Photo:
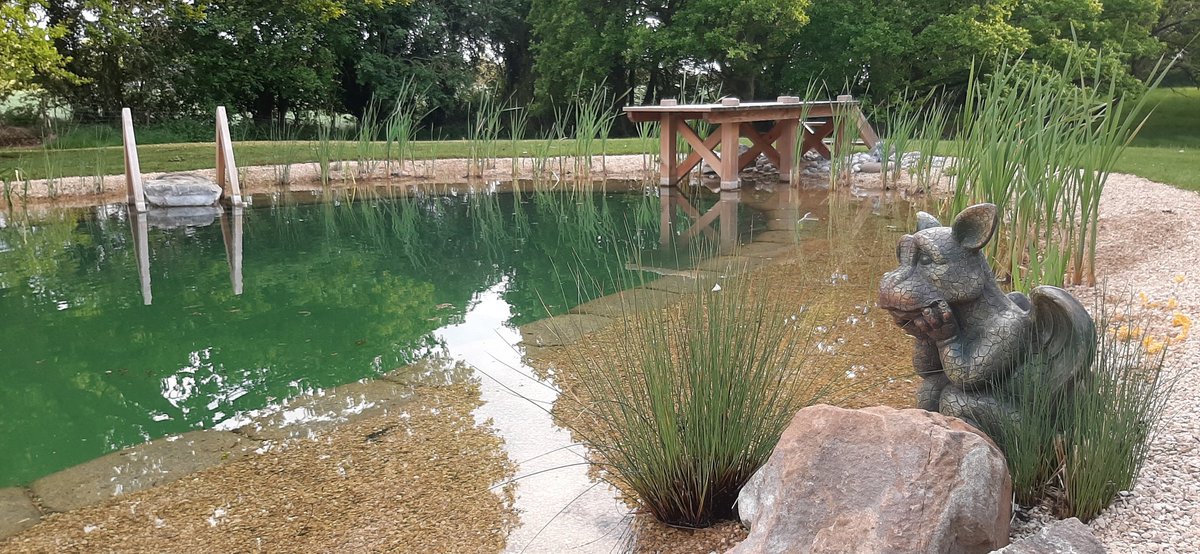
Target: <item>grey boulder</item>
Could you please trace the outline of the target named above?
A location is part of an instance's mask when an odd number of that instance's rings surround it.
[[[216,203],[221,194],[221,188],[212,181],[199,175],[186,173],[166,174],[159,177],[145,182],[143,188],[146,199],[149,204],[162,207],[202,206],[209,206]]]

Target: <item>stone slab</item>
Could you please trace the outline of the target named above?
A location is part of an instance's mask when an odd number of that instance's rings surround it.
[[[46,510],[57,512],[73,510],[101,503],[113,497],[170,483],[187,475],[219,464],[228,460],[250,455],[261,444],[230,432],[205,430],[166,437],[109,454],[39,479],[30,488]]]
[[[736,255],[771,259],[790,256],[796,251],[795,245],[773,242],[757,241],[752,243],[740,246],[735,251]]]
[[[588,314],[569,313],[544,319],[527,324],[519,328],[525,344],[536,346],[560,346],[573,343],[584,335],[601,329],[609,325],[613,322],[611,318]]]
[[[679,300],[679,295],[668,291],[644,288],[637,288],[623,291],[595,299],[573,308],[570,313],[595,315],[613,318],[620,318],[628,314],[659,309],[671,305]]]
[[[404,410],[413,395],[412,385],[388,379],[378,379],[351,383],[288,400],[281,406],[267,413],[252,418],[250,422],[238,429],[238,433],[256,439],[266,441],[282,441],[294,439],[310,439],[318,437],[322,432],[347,421]]]
[[[711,289],[713,285],[718,283],[722,280],[719,274],[712,272],[693,272],[695,275],[668,275],[646,284],[644,288],[669,292],[677,294],[688,294]]]
[[[781,230],[771,230],[756,234],[754,234],[754,243],[764,242],[768,242],[788,244],[797,244],[797,237],[795,231]]]
[[[403,385],[414,386],[444,386],[468,382],[474,376],[474,370],[461,361],[445,357],[435,357],[431,356],[420,360],[412,364],[395,369],[380,376],[380,378]]]
[[[0,539],[13,535],[40,522],[41,514],[23,488],[5,488],[0,490]]]
[[[763,266],[771,262],[767,259],[759,257],[741,256],[720,256],[704,261],[697,265],[697,269],[716,272],[727,277],[737,275]]]
[[[1104,554],[1106,550],[1101,542],[1096,538],[1091,529],[1076,518],[1071,518],[1052,522],[1035,534],[1020,540],[1004,548],[993,552],[1002,554]]]

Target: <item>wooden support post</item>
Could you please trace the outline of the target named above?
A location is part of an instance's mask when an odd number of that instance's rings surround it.
[[[740,180],[738,171],[740,131],[740,124],[735,122],[727,122],[721,124],[718,132],[721,134],[721,144],[720,165],[717,169],[720,176],[722,190],[735,190],[740,188]]]
[[[144,193],[131,112],[130,108],[122,108],[122,128],[125,174],[127,186],[127,202],[135,212],[146,212],[147,208]]]
[[[223,210],[221,216],[221,225],[232,286],[234,295],[241,295],[243,291],[242,253],[243,237],[243,207],[235,206],[230,209],[229,215]]]
[[[136,257],[142,296],[144,305],[152,305],[152,298],[149,257],[148,252],[148,222],[145,214],[132,210],[129,214],[131,230],[134,241],[135,257]]]
[[[677,154],[676,150],[677,146],[675,125],[679,118],[669,113],[664,113],[660,118],[660,186],[670,186],[674,184],[674,178]]]
[[[778,168],[780,179],[792,183],[796,175],[796,167],[795,160],[797,131],[799,127],[799,120],[788,119],[779,121],[775,124],[779,130],[778,147],[779,161]]]
[[[225,106],[218,106],[216,113],[216,170],[217,184],[222,190],[222,197],[228,199],[232,206],[246,206],[242,197],[237,169],[230,134]]]

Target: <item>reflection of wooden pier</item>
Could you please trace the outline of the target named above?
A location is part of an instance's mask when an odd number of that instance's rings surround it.
[[[233,293],[240,296],[243,291],[242,253],[243,249],[243,208],[233,207],[229,211],[221,210],[220,221]],[[129,209],[129,216],[138,268],[141,291],[144,305],[152,305],[152,300],[148,235],[149,229],[148,216],[144,213],[140,213],[135,209]]]
[[[736,246],[738,237],[737,209],[740,202],[739,195],[736,191],[722,191],[716,204],[702,214],[680,190],[672,186],[660,187],[661,209],[660,232],[660,244],[665,246],[670,242],[674,229],[675,214],[679,212],[683,213],[691,222],[688,228],[678,234],[677,238],[686,244],[702,234],[711,239],[716,239],[721,251],[727,251]]]
[[[852,128],[866,145],[873,148],[879,139],[851,96],[839,96],[836,101],[802,102],[797,97],[782,96],[775,102],[741,102],[735,98],[728,98],[717,104],[695,104],[679,105],[673,100],[664,100],[658,106],[628,106],[623,109],[633,122],[660,122],[660,184],[667,186],[675,184],[683,179],[703,160],[720,174],[722,190],[730,190],[740,188],[739,172],[753,163],[761,153],[779,168],[781,178],[790,182],[796,168],[795,160],[811,150],[829,159],[833,154],[823,141],[834,135],[835,150],[839,142],[848,140]],[[687,121],[703,121],[717,126],[707,138],[702,139]],[[678,137],[682,137],[693,151],[680,162],[678,158]],[[751,146],[745,153],[738,153],[741,138],[749,139]],[[753,123],[768,122],[772,127],[765,133],[760,133]],[[799,133],[800,148],[796,148]]]

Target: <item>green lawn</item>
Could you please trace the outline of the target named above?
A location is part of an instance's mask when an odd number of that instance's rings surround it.
[[[18,168],[22,178],[37,179],[49,176],[59,177],[119,174],[124,172],[122,149],[118,147],[72,149],[0,149],[0,178],[13,179]],[[213,167],[215,163],[215,148],[212,142],[138,146],[139,160],[143,173],[193,170]],[[292,163],[318,162],[321,145],[314,141],[235,142],[235,158],[238,166],[277,165]],[[470,154],[470,143],[461,141],[418,141],[412,144],[412,157],[419,159],[467,158]],[[634,139],[609,139],[603,147],[608,154],[639,154],[647,150],[657,152],[657,141],[644,142]],[[361,158],[357,142],[332,141],[325,147],[331,160],[355,160]],[[563,140],[552,143],[549,150],[550,155],[571,154],[576,150],[576,142]],[[519,141],[517,147],[525,157],[545,146],[545,141]],[[512,157],[513,145],[509,140],[495,142],[495,156],[502,158]],[[372,143],[368,154],[371,159],[382,159],[385,152],[385,143]],[[598,142],[593,146],[598,153],[600,146]]]
[[[1189,87],[1157,90],[1151,93],[1150,104],[1156,108],[1132,145],[1116,165],[1116,171],[1133,174],[1186,189],[1200,191],[1200,88]],[[122,151],[119,147],[71,149],[0,149],[0,178],[13,180],[18,167],[23,178],[36,179],[51,176],[58,177],[123,173]],[[142,170],[147,172],[192,170],[213,167],[215,154],[211,142],[140,146],[139,153]],[[256,142],[235,142],[236,161],[240,166],[269,165],[318,161],[320,144],[316,142]],[[419,141],[413,143],[412,156],[417,159],[466,158],[471,153],[468,141]],[[643,142],[637,139],[612,139],[604,146],[608,154],[633,154],[658,151],[656,141]],[[359,146],[356,142],[330,142],[326,149],[328,156],[336,160],[360,159]],[[576,147],[574,141],[553,142],[549,152],[554,155],[572,153]],[[516,147],[525,155],[543,148],[544,141],[520,141]],[[512,142],[503,140],[495,144],[497,157],[512,157]],[[383,158],[383,143],[372,143],[369,158]]]

